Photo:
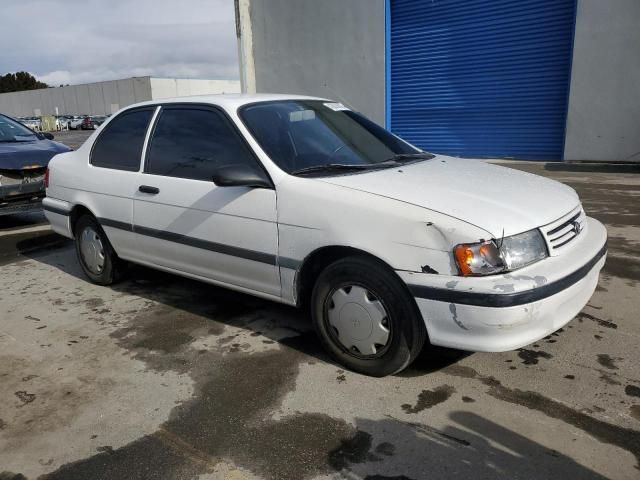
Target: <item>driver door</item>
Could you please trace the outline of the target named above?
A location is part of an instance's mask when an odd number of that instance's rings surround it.
[[[192,104],[172,104],[162,107],[148,145],[143,171],[139,175],[139,185],[134,198],[134,225],[140,260],[152,264],[269,295],[280,296],[279,272],[276,266],[277,250],[276,197],[274,189],[242,187],[218,187],[212,181],[214,172],[218,167],[246,163],[255,166],[259,162],[225,113],[215,107]]]

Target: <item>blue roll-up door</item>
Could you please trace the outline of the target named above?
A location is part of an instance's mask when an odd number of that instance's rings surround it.
[[[466,157],[492,157],[549,160],[562,160],[575,18],[575,0],[388,0],[387,37],[387,102],[389,126],[393,132],[428,151]]]

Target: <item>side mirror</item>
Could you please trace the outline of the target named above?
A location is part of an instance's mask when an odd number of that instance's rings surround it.
[[[273,186],[266,174],[258,168],[254,168],[247,165],[237,164],[218,168],[214,173],[213,178],[215,185],[222,187],[239,186],[243,186],[255,188],[272,188]]]
[[[48,132],[42,132],[41,135],[45,138],[49,140],[53,140],[54,139],[54,135]]]

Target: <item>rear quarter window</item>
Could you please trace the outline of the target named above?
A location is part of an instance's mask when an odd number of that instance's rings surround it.
[[[148,126],[153,114],[154,108],[149,108],[124,112],[113,119],[99,135],[93,147],[90,162],[93,166],[130,171],[139,171],[143,147]]]

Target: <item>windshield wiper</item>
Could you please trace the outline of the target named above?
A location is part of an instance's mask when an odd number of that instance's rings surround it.
[[[33,136],[15,136],[14,138],[10,139],[0,139],[0,143],[21,143],[33,141]]]
[[[374,164],[332,164],[318,165],[307,167],[289,172],[293,175],[322,172],[343,171],[357,171],[391,167],[397,164],[394,162],[388,162],[386,161]]]
[[[366,164],[329,164],[312,166],[292,171],[291,174],[296,175],[311,173],[339,171],[349,171],[372,170],[394,167],[411,161],[431,159],[436,156],[426,152],[418,152],[407,154],[397,154],[392,157],[381,162]]]
[[[432,154],[427,152],[419,152],[415,153],[411,153],[397,154],[390,158],[384,162],[391,162],[391,161],[400,163],[404,163],[417,160],[424,160],[431,159],[436,156]]]

